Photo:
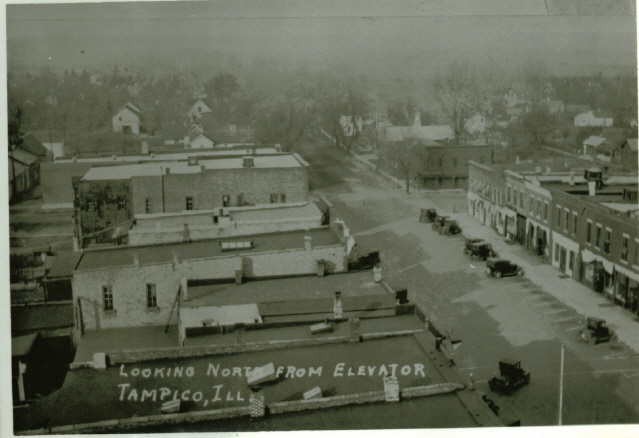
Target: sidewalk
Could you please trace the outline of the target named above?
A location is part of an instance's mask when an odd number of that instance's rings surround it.
[[[525,271],[525,275],[546,292],[584,316],[594,316],[604,319],[617,335],[620,340],[639,354],[639,326],[637,316],[610,301],[591,289],[571,278],[561,278],[562,273],[558,270],[531,253],[523,255],[514,253],[526,250],[518,244],[511,245],[505,242],[503,236],[499,236],[494,230],[481,224],[465,212],[461,213],[454,213],[446,212],[454,219],[459,220],[464,236],[482,238],[492,243],[500,258],[507,259],[523,267]]]

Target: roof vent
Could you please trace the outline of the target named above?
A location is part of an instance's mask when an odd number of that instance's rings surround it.
[[[198,165],[198,157],[196,156],[192,156],[188,157],[188,164],[189,166],[193,166]]]

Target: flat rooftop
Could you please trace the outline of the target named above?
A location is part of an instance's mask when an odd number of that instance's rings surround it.
[[[248,145],[245,147],[220,147],[209,149],[195,149],[188,151],[165,153],[155,152],[151,154],[117,155],[70,158],[60,158],[55,160],[54,163],[70,163],[75,162],[80,163],[147,162],[174,161],[186,160],[190,157],[226,157],[235,155],[239,156],[250,155],[273,155],[281,153],[276,148],[272,147],[252,146]]]
[[[222,306],[229,305],[276,302],[288,302],[302,300],[314,300],[320,303],[328,302],[328,311],[332,311],[334,295],[335,291],[340,291],[344,300],[344,306],[347,307],[348,297],[360,297],[374,295],[385,295],[390,293],[381,284],[373,282],[373,275],[371,271],[363,271],[328,275],[323,277],[313,276],[254,281],[238,284],[223,284],[199,286],[188,286],[188,301],[181,301],[181,307]]]
[[[286,204],[275,207],[266,206],[265,208],[255,208],[239,210],[231,210],[229,213],[231,221],[243,222],[244,221],[273,221],[286,219],[305,218],[320,217],[322,213],[314,202],[310,202],[303,205],[299,205],[287,206]]]
[[[49,412],[46,427],[120,419],[158,414],[162,402],[171,399],[175,391],[192,395],[189,401],[182,403],[182,413],[211,409],[248,406],[250,394],[246,380],[246,370],[273,362],[276,370],[281,367],[283,379],[263,389],[266,404],[303,399],[303,392],[319,386],[324,397],[383,390],[383,373],[394,368],[401,388],[429,385],[451,381],[462,383],[456,375],[440,368],[442,359],[433,351],[434,339],[428,331],[408,335],[356,343],[329,344],[227,355],[158,360],[113,366],[105,370],[75,369],[70,371]],[[380,403],[334,409],[310,411],[311,416],[321,415],[324,429],[411,427],[472,427],[478,424],[456,392],[394,403]],[[362,320],[361,332],[423,329],[423,324],[414,314],[401,317]],[[314,425],[296,426],[290,419],[299,418],[298,414],[278,414],[256,421],[257,430],[270,430],[265,424],[273,421],[277,430],[315,429]],[[375,422],[371,416],[378,412],[385,418],[402,419],[390,424]],[[244,417],[230,421],[237,430],[243,430],[241,424],[248,423]],[[142,392],[156,389],[156,398],[141,400]],[[282,329],[258,330],[264,338],[274,339],[273,331]],[[205,423],[209,431],[217,425],[218,421]],[[183,375],[175,374],[175,369],[183,369]],[[150,375],[138,371],[150,368]],[[162,399],[159,388],[166,388]],[[35,428],[24,423],[23,429]],[[190,376],[186,377],[186,369],[190,367]],[[311,336],[306,325],[306,337]],[[255,332],[247,330],[246,337]],[[301,327],[290,327],[294,332]]]
[[[91,168],[83,177],[82,181],[107,180],[127,180],[137,176],[159,176],[167,173],[167,169],[172,174],[194,174],[209,170],[240,169],[244,167],[243,157],[237,158],[223,158],[212,160],[200,159],[197,164],[191,165],[184,161],[169,161],[165,158],[156,163],[145,163],[116,166]],[[293,168],[306,167],[294,154],[277,154],[279,155],[260,156],[251,155],[254,164],[252,168]]]
[[[178,254],[181,261],[193,259],[200,259],[280,250],[301,249],[305,247],[305,236],[311,236],[313,246],[326,246],[338,244],[340,240],[335,232],[329,227],[315,229],[232,237],[220,239],[203,240],[195,242],[118,248],[90,251],[85,251],[76,269],[78,271],[124,266],[133,266],[133,260],[134,254],[138,254],[141,267],[147,264],[167,263],[173,260],[174,254]],[[220,242],[243,242],[253,240],[254,248],[229,251],[222,251]]]

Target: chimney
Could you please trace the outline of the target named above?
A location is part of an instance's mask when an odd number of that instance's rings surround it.
[[[254,158],[251,156],[247,156],[243,157],[243,167],[246,168],[250,168],[254,167]]]
[[[574,186],[575,184],[575,174],[574,170],[571,170],[570,173],[569,185]]]
[[[311,251],[312,249],[312,237],[307,235],[307,236],[304,237],[305,249],[307,251]]]
[[[140,268],[140,262],[139,255],[138,253],[134,253],[133,256],[133,262],[135,270]]]
[[[335,292],[334,299],[334,318],[337,319],[341,319],[343,315],[343,310],[341,298],[341,292],[337,291],[339,292]]]
[[[422,126],[421,125],[421,114],[420,112],[416,112],[414,117],[414,121],[413,126],[418,127]]]
[[[204,165],[200,165],[200,168],[201,172],[205,172],[206,168],[206,166]]]
[[[155,154],[153,151],[151,154],[150,152],[150,157],[153,158],[155,158]]]
[[[181,284],[182,296],[185,301],[188,301],[188,284],[187,280],[185,276],[184,275],[181,279]]]
[[[141,154],[144,155],[148,155],[149,153],[149,146],[147,141],[142,141],[141,144]]]
[[[191,156],[189,157],[188,158],[188,164],[189,166],[193,166],[198,165],[198,163],[199,161],[197,156]]]
[[[596,186],[597,182],[595,181],[588,181],[589,196],[595,196],[596,192]]]
[[[166,170],[165,174],[167,175],[170,175],[170,168],[168,167],[166,167],[165,172]]]
[[[281,153],[282,151],[281,145],[280,144],[276,144],[275,147],[276,152]]]
[[[112,160],[115,160],[113,161],[117,160],[117,155],[112,155]]]

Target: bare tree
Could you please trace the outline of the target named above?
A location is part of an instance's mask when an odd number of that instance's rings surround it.
[[[396,172],[401,175],[405,182],[406,188],[406,192],[410,194],[410,182],[423,167],[426,159],[425,151],[418,141],[413,139],[409,139],[399,142],[385,142],[380,144],[379,151],[380,166],[392,173]]]
[[[471,68],[468,64],[461,64],[456,62],[449,65],[445,72],[441,72],[433,81],[433,97],[447,123],[451,128],[455,136],[455,141],[458,142],[464,138],[465,134],[465,122],[482,108],[484,101],[483,96],[476,73]]]

